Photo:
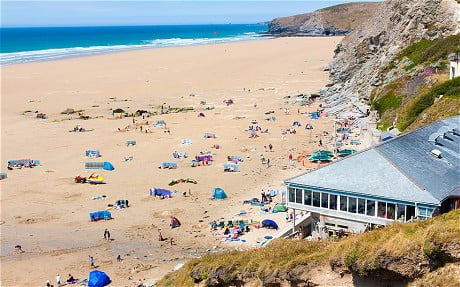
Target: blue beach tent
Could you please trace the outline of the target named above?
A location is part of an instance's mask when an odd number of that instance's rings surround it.
[[[227,198],[227,196],[223,189],[219,188],[214,188],[213,193],[213,199],[223,199]]]
[[[93,212],[89,213],[90,220],[93,222],[93,221],[106,220],[111,219],[111,213],[108,211],[96,211],[98,212]]]
[[[278,227],[278,226],[276,222],[275,221],[268,219],[266,219],[262,221],[262,227],[268,228],[271,229],[276,229],[277,231]]]
[[[98,270],[94,270],[89,273],[88,282],[88,287],[103,287],[109,284],[110,284],[111,281],[109,277],[106,273],[103,272]]]
[[[85,169],[98,169],[111,170],[109,171],[114,170],[114,166],[109,162],[86,162],[85,165]]]

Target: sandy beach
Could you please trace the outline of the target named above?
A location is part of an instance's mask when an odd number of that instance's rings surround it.
[[[150,284],[172,270],[176,265],[207,252],[255,247],[266,235],[275,235],[275,230],[253,229],[244,238],[246,242],[222,242],[221,235],[210,230],[209,223],[213,220],[249,219],[258,220],[269,218],[286,227],[285,213],[261,214],[258,206],[243,205],[243,200],[259,196],[262,190],[283,188],[283,180],[305,172],[307,168],[297,161],[293,167],[288,164],[289,153],[295,158],[304,151],[318,150],[320,138],[325,149],[332,149],[333,120],[329,116],[313,121],[305,113],[315,111],[321,103],[316,102],[308,106],[293,103],[296,95],[314,93],[328,83],[328,73],[324,69],[332,58],[334,49],[342,37],[269,39],[247,42],[142,50],[2,67],[1,138],[2,172],[8,172],[8,178],[1,181],[1,286],[43,286],[46,280],[53,282],[58,273],[64,281],[69,273],[80,279],[86,278],[91,270],[88,258],[93,255],[98,270],[104,271],[111,277],[113,286],[128,286],[140,279]],[[76,175],[87,176],[93,172],[85,169],[85,161],[109,161],[115,166],[114,171],[98,170],[93,171],[104,177],[106,184],[94,185],[73,183]],[[138,117],[115,118],[111,112],[118,107],[131,114],[139,110],[158,111],[162,105],[164,109],[193,107],[193,111]],[[105,209],[119,199],[128,199],[131,207],[120,210],[111,209],[113,220],[90,222],[89,213]],[[41,160],[40,167],[6,170],[8,160],[25,158]],[[208,151],[213,154],[214,161],[208,166],[190,167],[191,158]],[[151,187],[166,188],[179,191],[171,198],[162,200],[148,195]],[[224,172],[223,166],[231,155],[241,156],[240,172]],[[214,187],[223,188],[229,197],[224,200],[211,200]],[[257,133],[260,137],[250,138],[249,125],[257,125],[270,133]],[[86,149],[99,149],[102,157],[89,160],[84,154]],[[191,178],[198,182],[168,186],[170,179]],[[158,228],[166,238],[174,238],[176,245],[157,241]],[[169,229],[170,215],[178,217],[183,226]],[[178,169],[160,169],[161,162],[176,162]],[[80,111],[88,120],[79,119],[79,115],[61,113],[69,108]],[[176,151],[187,152],[188,158],[175,160],[171,154]],[[149,126],[159,120],[167,122],[167,128]],[[92,131],[84,132],[68,132],[77,125]],[[283,140],[282,130],[296,128],[296,134],[287,134]],[[103,233],[107,227],[113,240],[104,240]],[[270,160],[271,167],[261,163],[260,155]],[[14,248],[19,243],[25,252],[17,255]],[[35,111],[46,114],[48,119],[37,119]],[[205,132],[215,133],[216,138],[203,138]],[[126,146],[126,140],[136,140],[136,146]],[[191,139],[192,145],[180,144],[183,139]],[[263,150],[268,144],[273,144],[273,152]],[[94,200],[90,198],[104,194],[106,199]],[[234,214],[244,210],[249,214],[239,217]],[[293,121],[299,121],[302,127],[292,127]],[[309,121],[313,127],[311,131],[304,128]],[[226,105],[224,101],[232,98],[234,104]],[[191,195],[184,198],[181,193],[190,191]],[[276,121],[267,121],[267,117],[276,117]],[[116,262],[119,253],[124,262]],[[124,161],[124,157],[132,157],[132,161]],[[274,201],[282,201],[278,195]]]

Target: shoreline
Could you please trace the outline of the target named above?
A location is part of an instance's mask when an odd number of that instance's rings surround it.
[[[321,69],[332,57],[335,46],[341,38],[280,38],[255,41],[135,51],[9,66],[2,69],[3,85],[2,125],[2,165],[6,167],[6,160],[28,157],[41,160],[42,165],[34,168],[8,171],[8,178],[2,181],[2,261],[9,262],[3,266],[1,282],[6,285],[36,286],[58,274],[71,274],[84,279],[90,270],[87,259],[91,254],[101,270],[107,272],[116,285],[127,286],[138,279],[157,280],[177,265],[204,252],[250,248],[267,235],[273,236],[276,232],[268,229],[251,230],[244,238],[247,242],[223,242],[220,233],[210,232],[209,221],[239,219],[235,214],[243,210],[249,214],[242,218],[257,220],[268,218],[276,220],[282,228],[285,224],[284,213],[265,214],[256,206],[243,205],[243,200],[260,196],[261,190],[282,188],[283,180],[306,171],[298,162],[293,168],[288,165],[287,156],[291,153],[296,157],[305,150],[317,149],[319,138],[327,145],[333,126],[331,118],[321,118],[313,123],[315,128],[311,134],[302,128],[310,119],[305,113],[316,109],[319,103],[302,107],[292,101],[298,93],[314,93],[328,82],[328,74]],[[171,132],[165,133],[166,129],[152,126],[150,133],[142,133],[132,125],[132,118],[113,119],[111,111],[120,107],[131,113],[139,109],[154,110],[164,103],[173,107],[195,107],[191,112],[154,115],[147,119],[150,123],[165,119]],[[92,173],[84,169],[84,163],[91,160],[84,157],[84,149],[100,149],[102,156],[99,160],[113,162],[115,171],[95,171],[106,179],[107,185],[74,184],[73,177]],[[131,207],[120,210],[110,210],[114,219],[100,222],[89,222],[88,213],[104,209],[118,199],[128,199]],[[190,160],[206,150],[214,153],[214,163],[208,166],[190,167]],[[171,199],[153,199],[148,192],[151,187],[179,190]],[[241,155],[240,172],[226,173],[222,168],[230,155]],[[247,130],[253,121],[271,133],[260,133],[258,138],[250,138]],[[214,187],[223,188],[229,197],[222,201],[210,200]],[[173,237],[177,244],[173,246],[155,240],[158,227],[166,238]],[[67,107],[81,111],[92,119],[83,120],[74,115],[61,114]],[[296,119],[302,123],[296,134],[287,134],[283,140],[281,132],[290,128]],[[168,181],[179,178],[193,178],[198,184],[181,183],[170,187]],[[169,215],[177,216],[183,224],[180,228],[169,229]],[[178,169],[158,169],[158,165],[166,161],[178,162]],[[49,119],[36,119],[34,113],[22,115],[25,110],[45,112]],[[85,133],[68,133],[76,124],[93,131]],[[188,159],[172,159],[173,151],[187,151]],[[103,241],[102,233],[106,227],[110,230],[114,241]],[[27,253],[17,254],[10,247],[19,243]],[[217,139],[204,139],[203,132],[215,132]],[[271,167],[261,164],[260,154],[270,159]],[[126,140],[136,140],[137,144],[131,148],[125,145]],[[263,145],[273,144],[274,152],[264,151]],[[107,195],[106,200],[90,200],[95,195]],[[181,145],[181,139],[192,139],[192,145]],[[181,193],[191,188],[191,196],[183,197]],[[228,106],[222,101],[231,98],[235,103]],[[114,260],[119,253],[124,260],[122,264]],[[122,161],[126,156],[133,156],[133,161]],[[23,277],[24,272],[31,274],[27,281]],[[276,117],[276,121],[265,120],[272,115]],[[117,129],[131,125],[126,132]],[[212,149],[213,144],[219,144],[221,149]],[[288,106],[291,113],[282,112]],[[206,117],[197,117],[201,111]]]

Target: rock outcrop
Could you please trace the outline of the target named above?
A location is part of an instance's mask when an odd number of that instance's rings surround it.
[[[268,23],[269,28],[268,33],[273,35],[284,36],[300,35],[305,36],[322,36],[343,35],[348,34],[372,16],[380,3],[376,2],[356,2],[338,5],[318,10],[314,12],[292,16],[277,18]]]
[[[460,29],[460,3],[455,0],[386,0],[379,7],[374,16],[364,23],[357,29],[343,39],[336,49],[334,58],[330,66],[330,78],[333,84],[321,91],[329,104],[329,113],[337,113],[343,111],[352,111],[361,113],[366,110],[367,101],[373,88],[380,85],[383,71],[397,54],[411,43],[424,39],[433,39],[459,33]]]

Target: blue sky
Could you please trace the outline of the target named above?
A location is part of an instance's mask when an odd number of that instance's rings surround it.
[[[260,0],[234,1],[223,0],[205,1],[194,1],[190,0],[176,1],[112,1],[108,0],[92,1],[87,0],[81,1],[27,1],[12,0],[8,1],[1,1],[1,27],[58,26],[85,26],[118,25],[197,24],[251,23],[256,23],[270,20],[277,17],[304,13],[313,11],[320,8],[348,2],[357,2],[352,0],[332,1],[327,0],[267,1]]]

